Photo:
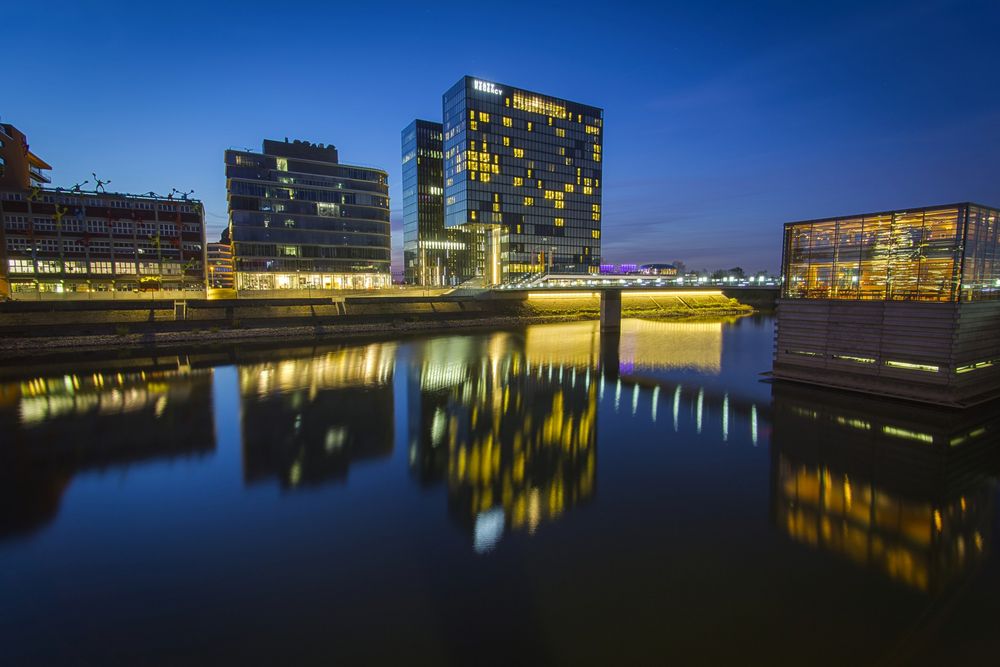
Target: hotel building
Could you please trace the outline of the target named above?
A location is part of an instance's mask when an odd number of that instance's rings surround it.
[[[443,157],[443,228],[465,231],[462,279],[478,279],[487,284],[507,283],[534,273],[598,273],[601,252],[601,194],[603,135],[603,111],[599,108],[467,76],[446,92],[443,98],[442,149]],[[404,212],[404,224],[416,230],[417,246],[421,237],[417,211],[408,217]],[[417,253],[410,255],[418,268],[422,257]]]
[[[262,152],[227,150],[225,156],[230,225],[237,289],[242,291],[286,289],[366,289],[390,286],[390,233],[387,173],[379,169],[341,164],[335,146],[287,140],[281,141],[264,140]]]
[[[784,225],[783,286],[779,304],[774,369],[775,377],[949,405],[966,405],[988,399],[1000,391],[1000,342],[995,333],[1000,326],[1000,210],[969,203],[947,205],[790,223]]]

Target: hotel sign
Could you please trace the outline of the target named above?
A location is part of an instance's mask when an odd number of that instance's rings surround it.
[[[501,88],[497,87],[494,83],[477,80],[473,80],[474,89],[477,91],[498,95],[502,95],[503,92]]]

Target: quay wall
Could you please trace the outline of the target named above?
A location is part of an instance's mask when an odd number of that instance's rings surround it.
[[[467,327],[513,326],[518,324],[598,318],[600,297],[596,294],[531,297],[524,293],[489,292],[476,294],[421,296],[362,296],[327,298],[245,299],[190,299],[183,301],[13,301],[0,303],[0,354],[17,354],[38,349],[116,345],[156,345],[162,343],[230,341],[260,337],[295,337]],[[658,318],[694,318],[740,316],[754,310],[722,295],[704,295],[668,297],[637,294],[623,297],[623,316]]]

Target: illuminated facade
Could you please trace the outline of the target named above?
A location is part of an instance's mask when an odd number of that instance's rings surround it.
[[[41,297],[70,293],[95,293],[170,290],[205,290],[205,227],[202,202],[147,195],[57,190],[33,188],[29,191],[0,191],[0,211],[3,221],[3,273],[11,298]]]
[[[470,274],[468,244],[473,241],[468,232],[461,228],[445,228],[444,222],[443,157],[442,124],[429,121],[416,120],[402,131],[402,166],[404,253],[404,278],[406,283],[427,286],[455,285]]]
[[[262,153],[228,150],[225,154],[230,223],[237,289],[243,291],[297,289],[323,290],[380,288],[390,286],[390,236],[387,173],[378,169],[340,164],[336,147],[312,143],[264,140]]]
[[[509,282],[534,273],[597,273],[600,262],[603,143],[603,110],[593,107],[466,76],[445,93],[443,101],[444,219],[445,228],[462,228],[474,233],[475,242],[469,244],[470,273],[488,284]]]
[[[207,271],[208,285],[213,288],[230,289],[234,288],[234,276],[232,250],[231,244],[225,243],[208,243],[207,248]]]
[[[1000,325],[1000,210],[967,203],[791,223],[785,224],[782,297],[779,301],[774,376],[952,405],[964,405],[981,401],[1000,391],[1000,343],[994,333]]]

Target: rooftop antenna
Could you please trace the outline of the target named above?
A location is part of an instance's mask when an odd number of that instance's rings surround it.
[[[195,192],[193,189],[187,192],[181,191],[173,187],[171,195],[177,194],[181,200],[186,201],[188,200],[189,196]]]

